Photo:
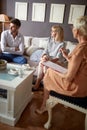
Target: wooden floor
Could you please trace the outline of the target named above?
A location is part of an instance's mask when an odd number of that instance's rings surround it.
[[[35,92],[33,96],[33,99],[32,100],[25,109],[20,118],[18,122],[15,127],[12,127],[5,124],[0,123],[0,130],[46,130],[43,126],[46,121],[48,116],[46,111],[44,114],[40,115],[37,115],[39,114],[35,113],[36,108],[40,107],[42,100],[43,96],[43,92],[41,91],[38,92]],[[81,113],[76,111],[69,108],[67,108],[60,104],[57,104],[53,109],[53,110],[52,127],[48,130],[84,130],[84,118],[85,118],[84,114]]]

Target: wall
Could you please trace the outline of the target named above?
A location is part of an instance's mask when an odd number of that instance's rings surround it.
[[[43,0],[45,1],[37,0],[6,0],[4,1],[2,0],[2,2],[5,6],[2,10],[2,12],[7,14],[8,16],[13,17],[15,16],[15,2],[26,2],[30,3],[28,5],[28,17],[27,21],[22,21],[21,20],[22,24],[20,31],[25,35],[32,36],[38,36],[42,37],[45,36],[45,37],[50,35],[50,29],[53,24],[56,24],[54,23],[49,23],[49,21],[50,7],[51,3],[61,4],[65,4],[66,8],[65,6],[64,22],[61,24],[60,25],[64,28],[65,36],[65,40],[67,40],[76,41],[73,39],[72,32],[70,26],[72,25],[68,24],[68,20],[70,7],[71,4],[82,4],[87,5],[87,1],[87,0]],[[42,3],[40,2],[44,3],[42,2],[46,3],[46,13],[45,22],[33,22],[31,21],[32,15],[32,4],[33,2]],[[87,7],[86,5],[86,9],[85,13],[87,16]]]

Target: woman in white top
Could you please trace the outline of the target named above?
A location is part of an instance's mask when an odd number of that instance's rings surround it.
[[[43,62],[50,60],[53,62],[63,62],[63,60],[65,60],[62,55],[61,51],[60,50],[61,48],[65,48],[64,37],[64,32],[62,27],[58,25],[54,25],[53,27],[52,25],[51,32],[51,38],[49,40],[47,48],[45,50],[42,55],[41,59],[39,63],[38,70],[37,79],[35,84],[32,89],[32,91],[37,91],[39,87],[40,83],[44,76],[44,72],[45,73],[47,68],[46,67],[42,65],[42,61]]]

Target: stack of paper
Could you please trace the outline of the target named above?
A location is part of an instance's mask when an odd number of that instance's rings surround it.
[[[66,73],[67,71],[67,69],[57,64],[50,61],[46,61],[48,62],[43,62],[42,64],[57,71],[62,73]]]

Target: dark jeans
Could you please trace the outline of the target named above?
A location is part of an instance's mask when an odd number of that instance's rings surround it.
[[[10,54],[1,53],[0,55],[0,59],[3,59],[9,62],[12,62],[20,64],[26,64],[27,63],[27,59],[24,57],[20,55]]]

